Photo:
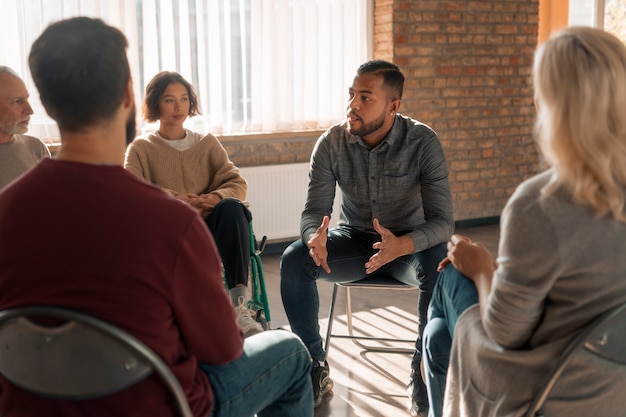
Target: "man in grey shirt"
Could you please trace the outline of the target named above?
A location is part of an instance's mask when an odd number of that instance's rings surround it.
[[[33,111],[28,101],[29,94],[23,81],[13,70],[5,66],[0,66],[0,190],[28,170],[44,157],[50,157],[50,153],[47,147],[37,138],[23,134],[27,132],[29,121]]]
[[[420,321],[409,387],[411,394],[411,414],[416,415],[427,412],[428,402],[420,371],[421,351],[421,337],[426,321],[428,305],[437,276],[437,265],[446,255],[446,245],[454,229],[452,201],[444,152],[435,132],[424,124],[398,114],[405,78],[396,65],[385,61],[370,61],[360,66],[349,90],[346,121],[332,127],[319,138],[311,157],[310,180],[307,198],[301,220],[301,238],[286,249],[281,258],[281,290],[283,303],[292,329],[305,343],[313,359],[312,379],[316,406],[320,405],[324,396],[333,386],[320,335],[318,321],[319,301],[316,283],[317,278],[333,282],[356,281],[368,275],[384,274],[420,288],[418,307]],[[342,200],[338,228],[328,228],[337,184],[341,188]]]

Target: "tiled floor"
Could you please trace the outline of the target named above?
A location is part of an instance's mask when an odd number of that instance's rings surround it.
[[[408,402],[406,387],[410,373],[411,354],[383,353],[365,352],[348,339],[332,339],[328,360],[331,370],[331,377],[335,384],[332,396],[316,410],[315,417],[383,417],[408,416]],[[352,302],[356,328],[367,333],[382,331],[399,338],[414,339],[417,331],[417,291],[363,290],[353,289]],[[279,255],[262,255],[264,276],[269,298],[272,328],[288,328],[288,323],[281,302],[279,288]],[[497,249],[499,226],[493,225],[460,230],[456,232],[469,236],[472,240],[482,242],[495,257]],[[318,286],[320,297],[320,323],[322,334],[325,335],[332,288],[330,283],[319,281]],[[339,292],[332,333],[343,333],[346,328],[345,306],[343,292]]]

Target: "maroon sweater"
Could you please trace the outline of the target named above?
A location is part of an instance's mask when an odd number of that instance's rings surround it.
[[[197,362],[224,365],[242,355],[243,337],[236,324],[234,311],[223,287],[219,255],[212,238],[196,212],[118,166],[101,166],[45,159],[19,180],[0,192],[0,309],[29,305],[52,305],[75,309],[97,316],[126,330],[151,347],[170,367],[181,383],[195,416],[206,416],[212,407],[212,392],[208,379],[197,367]],[[74,402],[39,399],[13,386],[0,377],[0,414],[5,417],[16,416],[170,416],[174,414],[169,395],[154,376],[130,388],[102,399]]]

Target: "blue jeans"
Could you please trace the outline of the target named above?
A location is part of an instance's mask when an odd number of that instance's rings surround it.
[[[328,230],[327,248],[328,252],[327,262],[331,270],[331,274],[327,274],[321,267],[317,267],[309,254],[307,246],[300,240],[291,244],[282,255],[280,268],[282,301],[292,330],[302,339],[314,360],[323,361],[325,357],[318,319],[319,309],[319,297],[316,283],[317,279],[333,282],[351,282],[366,277],[364,265],[377,250],[372,249],[372,244],[380,240],[378,233],[367,233],[344,225]],[[437,265],[446,255],[446,246],[442,243],[421,252],[403,256],[384,266],[370,276],[381,274],[390,275],[403,282],[420,288],[418,307],[420,325],[413,362],[413,369],[419,370],[419,365],[421,358],[421,335],[426,322],[428,305],[437,277]]]
[[[424,367],[430,407],[429,412],[429,417],[441,417],[443,412],[443,404],[447,370],[449,363],[453,335],[456,323],[460,315],[468,308],[478,302],[478,294],[474,283],[456,270],[450,263],[440,274],[433,293],[428,313],[428,322],[424,331],[423,347],[424,359]]]
[[[199,368],[206,373],[213,389],[214,403],[209,417],[252,417],[255,413],[260,417],[313,417],[313,400],[310,374],[311,359],[301,340],[289,332],[278,330],[273,330],[260,333],[245,339],[243,355],[239,359],[224,365],[198,364]]]

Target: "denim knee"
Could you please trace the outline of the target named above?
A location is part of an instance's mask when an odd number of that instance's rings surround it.
[[[284,350],[290,352],[299,359],[299,363],[304,367],[307,374],[310,373],[311,363],[311,357],[308,350],[300,338],[296,335],[294,333],[282,330],[275,330],[280,333],[282,337],[281,338],[282,340],[278,343],[282,344]]]
[[[313,262],[308,252],[308,247],[299,240],[294,242],[288,247],[285,250],[281,256],[280,261],[280,265],[281,277],[287,276],[291,279],[306,276],[313,276],[316,267]]]
[[[448,369],[452,340],[445,319],[438,317],[434,317],[429,320],[424,330],[423,345],[423,353],[425,360],[429,363],[428,367],[432,373],[445,375]]]

